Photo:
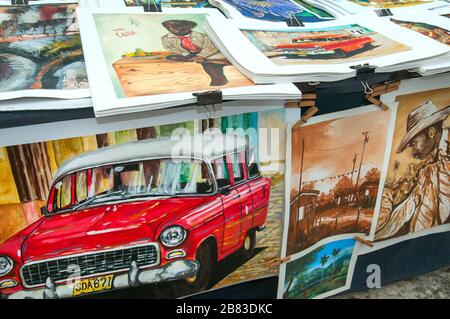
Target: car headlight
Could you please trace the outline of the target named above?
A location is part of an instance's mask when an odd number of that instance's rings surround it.
[[[183,227],[179,226],[170,226],[163,231],[160,237],[163,244],[168,247],[173,247],[178,245],[183,242],[186,238],[187,232]]]
[[[12,270],[13,266],[13,262],[9,257],[5,256],[0,256],[0,276],[3,276],[7,274]]]

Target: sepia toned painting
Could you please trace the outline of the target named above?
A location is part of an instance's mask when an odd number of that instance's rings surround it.
[[[356,242],[353,238],[338,240],[325,244],[302,256],[286,264],[285,279],[283,290],[283,298],[288,299],[310,299],[323,297],[326,294],[337,293],[337,290],[345,290],[347,287],[348,278],[351,278],[352,272],[350,268]]]
[[[368,6],[378,8],[394,8],[411,6],[428,3],[432,1],[420,0],[348,0],[359,5],[364,6]]]
[[[285,30],[242,30],[243,34],[265,55],[274,63],[278,65],[298,65],[311,63],[318,64],[332,64],[346,62],[356,61],[369,58],[373,58],[410,50],[408,46],[402,44],[394,41],[382,35],[356,24],[341,26],[316,29],[295,30],[291,31]]]
[[[398,105],[397,115],[387,176],[382,196],[382,203],[375,235],[376,240],[392,238],[428,229],[449,222],[450,210],[450,167],[449,156],[450,152],[448,130],[450,122],[450,88],[441,89],[409,94],[397,97]]]
[[[450,32],[443,28],[430,24],[422,22],[405,21],[392,18],[389,20],[405,28],[418,32],[435,40],[441,43],[445,44],[450,45]]]
[[[386,141],[386,132],[389,120],[389,112],[372,111],[364,114],[349,116],[292,129],[291,156],[292,164],[291,169],[288,236],[287,245],[287,256],[299,252],[330,236],[348,233],[369,233],[372,223],[382,168]]]
[[[0,92],[16,91],[20,90],[51,89],[59,90],[88,88],[88,82],[77,21],[75,12],[77,4],[45,4],[41,5],[33,5],[26,7],[0,6]]]
[[[238,10],[243,16],[255,19],[266,21],[285,22],[290,19],[297,19],[305,23],[321,22],[334,19],[335,18],[325,11],[317,8],[300,0],[295,1],[287,0],[268,0],[258,1],[236,0],[225,0],[225,2]]]
[[[203,31],[204,15],[200,14],[155,15],[131,14],[94,14],[95,21],[105,60],[118,97],[128,97],[159,94],[187,92],[253,85],[253,83],[230,64],[228,60],[223,56]]]
[[[133,129],[72,138],[0,147],[0,253],[3,275],[0,296],[10,298],[118,297],[122,294],[150,298],[173,298],[274,274],[277,270],[267,265],[280,254],[280,245],[284,179],[284,159],[273,153],[267,154],[264,148],[269,138],[272,145],[280,141],[277,126],[284,132],[284,110],[276,110],[259,113],[248,113],[212,119]]]

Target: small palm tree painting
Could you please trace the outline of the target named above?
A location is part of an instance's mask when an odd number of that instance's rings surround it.
[[[283,298],[296,299],[308,299],[325,297],[348,289],[349,278],[351,277],[350,266],[355,259],[351,257],[355,254],[355,247],[356,241],[352,238],[347,238],[324,244],[294,260],[289,262],[286,266],[283,290]]]

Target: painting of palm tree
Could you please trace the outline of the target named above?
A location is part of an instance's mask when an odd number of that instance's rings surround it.
[[[312,251],[290,262],[286,265],[283,289],[283,298],[290,299],[306,299],[319,298],[348,289],[348,280],[352,275],[350,266],[354,261],[353,257],[355,254],[355,240],[351,237],[349,238],[337,240],[320,246]]]
[[[334,274],[334,271],[337,257],[340,253],[341,252],[341,248],[334,248],[332,251],[331,256],[332,254],[333,260],[333,265],[332,274]]]

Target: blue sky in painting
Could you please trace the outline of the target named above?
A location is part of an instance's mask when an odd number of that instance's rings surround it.
[[[350,259],[355,243],[355,239],[344,239],[346,240],[341,240],[333,242],[326,244],[320,248],[320,252],[318,253],[316,258],[313,263],[309,264],[309,271],[312,271],[318,267],[322,267],[320,263],[320,258],[325,255],[329,255],[330,257],[325,267],[326,267],[334,261],[331,255],[332,250],[336,248],[340,248],[341,250],[340,254],[338,258],[342,257],[343,254],[348,254]]]

